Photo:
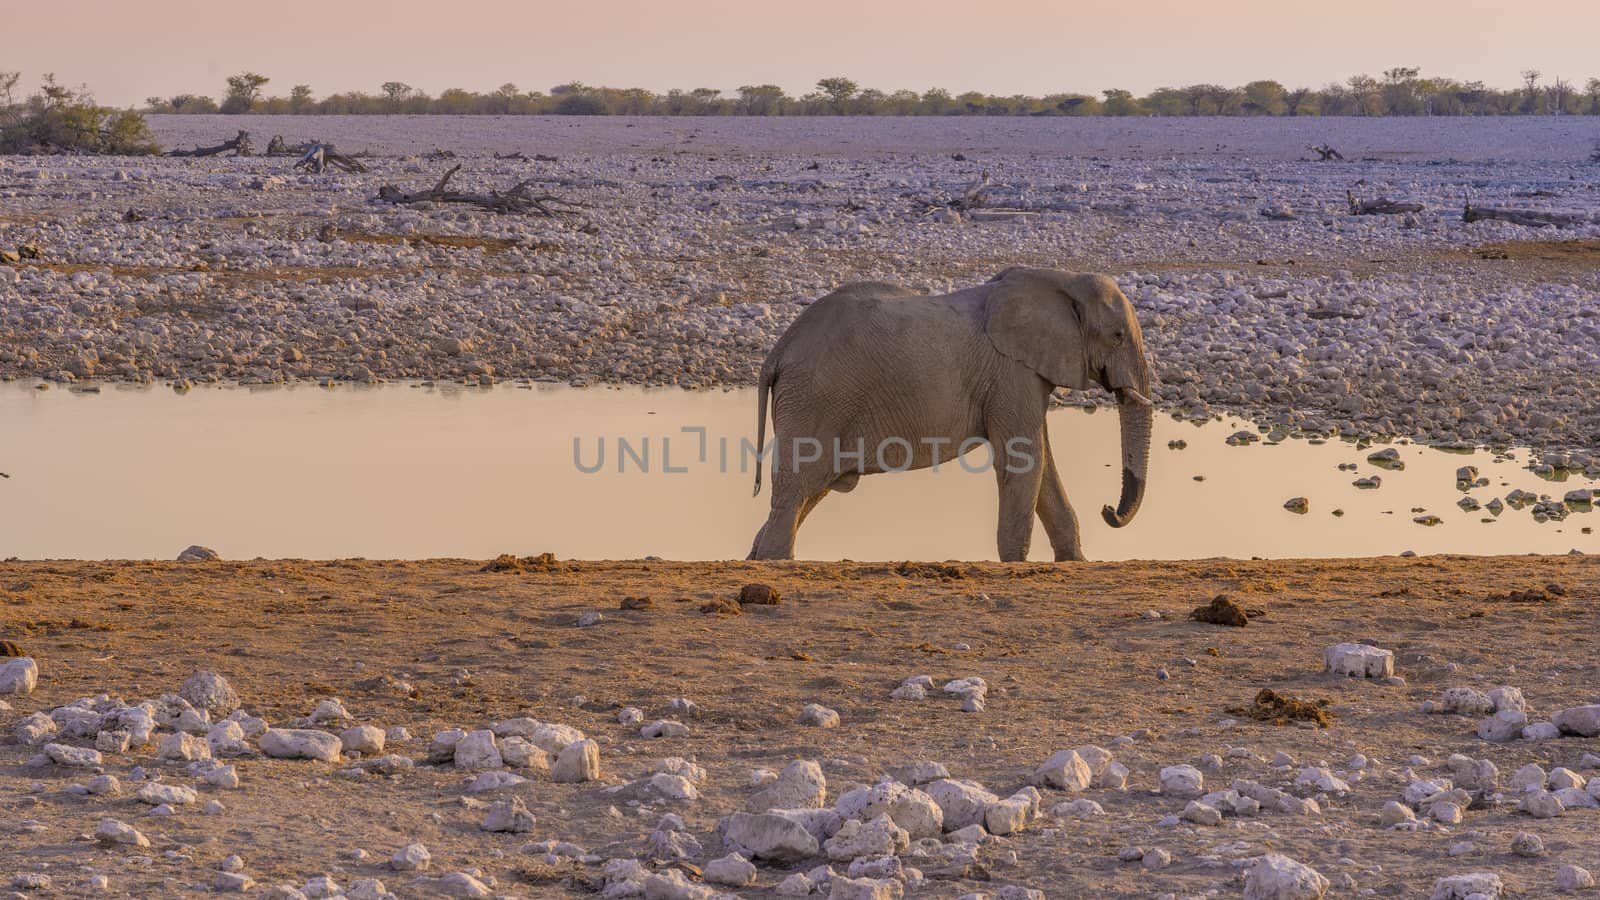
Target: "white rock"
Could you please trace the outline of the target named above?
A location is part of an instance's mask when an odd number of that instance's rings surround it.
[[[1510,686],[1500,686],[1488,692],[1487,697],[1492,702],[1492,712],[1497,712],[1507,709],[1516,709],[1526,712],[1526,702],[1522,691],[1518,688]]]
[[[99,751],[88,748],[84,748],[52,743],[44,746],[44,752],[54,764],[71,767],[94,767],[102,764],[102,757]]]
[[[1549,787],[1552,791],[1564,788],[1582,788],[1586,781],[1575,772],[1565,767],[1559,767],[1550,771],[1547,780]]]
[[[682,723],[672,720],[659,720],[645,725],[640,730],[641,737],[649,738],[680,737],[689,735],[689,728]]]
[[[1092,800],[1081,799],[1057,804],[1051,808],[1050,815],[1065,818],[1083,818],[1104,815],[1105,811],[1102,805]]]
[[[836,875],[832,880],[828,896],[833,900],[900,900],[904,895],[904,886],[900,881],[892,879],[852,879]]]
[[[427,755],[428,762],[436,764],[453,762],[455,753],[455,747],[467,735],[463,729],[453,728],[437,733],[429,744]]]
[[[1380,813],[1380,823],[1385,827],[1391,827],[1396,825],[1415,821],[1415,815],[1410,807],[1397,801],[1390,800],[1385,803]]]
[[[1442,877],[1435,881],[1430,900],[1485,900],[1498,900],[1501,896],[1504,888],[1500,877],[1493,873],[1471,873],[1462,875]]]
[[[1512,793],[1518,795],[1545,788],[1549,776],[1543,768],[1533,763],[1528,763],[1521,767],[1511,776],[1510,785]]]
[[[1561,866],[1557,871],[1555,877],[1556,890],[1563,892],[1574,892],[1595,886],[1595,880],[1589,871],[1579,866],[1570,864]]]
[[[1342,643],[1327,647],[1324,654],[1325,670],[1334,674],[1352,677],[1381,678],[1394,675],[1394,659],[1393,652],[1362,644]]]
[[[499,801],[491,805],[489,811],[480,827],[486,832],[524,833],[532,831],[537,821],[520,797],[513,796],[506,800]]]
[[[805,873],[795,873],[786,877],[775,889],[775,893],[780,896],[791,897],[802,897],[807,896],[812,892],[814,887],[813,883]]]
[[[261,752],[270,757],[284,759],[309,759],[336,762],[340,757],[340,739],[331,733],[316,730],[271,728],[262,733],[259,742]]]
[[[1553,714],[1551,720],[1563,733],[1587,737],[1600,736],[1600,704],[1592,704],[1560,710]]]
[[[486,793],[526,783],[528,779],[509,772],[496,770],[483,772],[467,785],[466,793]]]
[[[1524,795],[1520,803],[1520,808],[1535,818],[1545,819],[1557,817],[1561,815],[1565,808],[1561,800],[1553,793],[1541,789]]]
[[[1026,825],[1029,819],[1032,805],[1028,798],[1016,796],[1002,799],[988,805],[984,812],[983,825],[988,832],[995,835],[1009,835],[1021,831]]]
[[[547,772],[552,761],[550,755],[525,739],[515,736],[509,736],[499,740],[500,752],[504,763],[508,766],[542,772]]]
[[[17,657],[0,664],[0,694],[14,693],[29,694],[36,688],[39,671],[37,663],[30,657]]]
[[[96,749],[103,753],[118,754],[127,752],[131,745],[131,733],[125,730],[103,730],[96,735]]]
[[[319,725],[340,723],[351,718],[340,700],[335,697],[321,700],[310,716],[311,722]]]
[[[869,822],[853,819],[846,821],[834,835],[825,842],[824,848],[830,859],[836,862],[846,862],[863,857],[878,857],[893,855],[906,849],[909,845],[908,835],[885,814],[877,817]]]
[[[470,770],[497,769],[504,765],[494,734],[491,730],[483,729],[467,733],[454,747],[453,760],[456,768]]]
[[[593,740],[584,739],[568,745],[560,752],[550,770],[552,780],[558,783],[577,783],[597,780],[601,775],[599,745]]]
[[[1094,774],[1089,765],[1076,750],[1058,750],[1036,770],[1033,777],[1033,783],[1045,785],[1070,792],[1078,792],[1088,789],[1093,778]]]
[[[1441,703],[1441,712],[1452,713],[1472,717],[1481,717],[1490,715],[1495,711],[1494,702],[1485,694],[1469,687],[1454,687],[1443,692]]]
[[[1526,714],[1518,709],[1504,709],[1487,718],[1481,720],[1477,729],[1477,734],[1480,739],[1496,742],[1509,741],[1521,736],[1522,731],[1527,722]]]
[[[203,777],[208,784],[223,789],[236,789],[240,787],[241,781],[235,765],[224,765],[207,771]]]
[[[1560,737],[1561,733],[1559,728],[1552,722],[1535,722],[1524,727],[1520,733],[1521,739],[1529,741],[1541,741],[1550,740]]]
[[[149,782],[142,786],[134,797],[140,801],[152,806],[163,805],[177,806],[194,804],[198,799],[198,795],[193,788],[156,782]]]
[[[1162,794],[1184,799],[1197,798],[1203,794],[1204,777],[1200,770],[1191,765],[1181,764],[1161,769],[1159,775]]]
[[[940,807],[927,793],[886,778],[872,787],[851,791],[840,797],[834,808],[845,818],[873,819],[886,813],[896,825],[906,830],[911,840],[938,836],[942,833],[943,813]]]
[[[756,867],[742,856],[734,853],[707,863],[704,868],[704,880],[709,883],[740,887],[749,886],[755,884],[757,877]]]
[[[1244,892],[1245,900],[1320,900],[1330,887],[1330,882],[1316,870],[1276,853],[1264,855],[1258,859],[1247,877]]]
[[[210,716],[217,718],[226,716],[238,709],[241,700],[228,681],[220,675],[210,671],[198,671],[185,680],[179,690],[179,695],[196,708],[205,710]]]
[[[747,851],[751,857],[787,862],[794,862],[818,855],[821,848],[816,838],[801,824],[788,818],[770,813],[746,813],[740,812],[723,819],[718,826],[725,839],[732,847]]]
[[[1001,799],[974,782],[965,780],[942,779],[926,786],[925,791],[941,809],[944,829],[952,832],[972,825],[983,825],[988,807]]]
[[[495,894],[483,883],[467,872],[453,872],[440,877],[434,884],[434,891],[445,896],[467,898],[490,898]]]
[[[838,726],[840,722],[840,716],[836,711],[821,705],[813,703],[805,706],[796,721],[800,725],[824,728],[833,728]]]
[[[346,729],[339,734],[342,751],[346,753],[355,752],[368,756],[383,753],[386,737],[384,731],[376,727],[368,725],[361,725]]]
[[[89,779],[85,786],[90,795],[118,796],[121,792],[121,786],[119,780],[114,776],[107,774],[102,774]]]
[[[1328,769],[1316,767],[1308,767],[1299,772],[1294,782],[1294,786],[1304,792],[1324,792],[1339,798],[1350,793],[1350,784],[1336,777]]]
[[[236,721],[223,720],[210,727],[205,738],[205,744],[210,756],[241,755],[250,752],[242,725]],[[162,746],[167,742],[164,738]]]
[[[1193,800],[1188,802],[1181,815],[1182,819],[1199,825],[1210,826],[1220,825],[1223,818],[1221,811],[1197,800]]]
[[[788,764],[771,784],[754,794],[745,808],[753,812],[762,812],[771,809],[822,808],[826,798],[826,780],[821,768],[816,762],[807,760],[795,760]]]
[[[150,841],[133,827],[117,820],[108,818],[100,821],[95,832],[95,838],[101,845],[121,845],[145,848],[150,847]]]
[[[542,723],[535,728],[529,740],[547,753],[558,754],[569,746],[585,739],[585,733],[573,727],[556,723]]]
[[[424,871],[431,865],[431,854],[421,842],[415,842],[405,846],[396,852],[390,859],[390,868],[399,871]]]

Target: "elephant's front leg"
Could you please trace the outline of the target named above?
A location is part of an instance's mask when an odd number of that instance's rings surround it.
[[[997,544],[1000,561],[1026,561],[1031,540],[1035,512],[1046,468],[1041,431],[1031,437],[1011,436],[992,436],[990,440],[995,452],[995,468],[999,489],[999,515],[997,531]]]
[[[1054,459],[1047,433],[1045,433],[1042,453],[1044,470],[1036,504],[1036,512],[1043,523],[1050,540],[1056,561],[1083,560],[1078,519],[1065,493]]]

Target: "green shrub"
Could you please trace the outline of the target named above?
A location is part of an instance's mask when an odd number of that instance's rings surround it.
[[[142,115],[131,110],[120,111],[98,106],[87,91],[61,87],[51,75],[46,75],[40,90],[24,102],[0,109],[0,153],[86,153],[116,155],[148,155],[158,153],[159,149]]]

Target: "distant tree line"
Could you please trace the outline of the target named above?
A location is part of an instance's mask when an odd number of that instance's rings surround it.
[[[781,116],[854,115],[917,116],[1401,116],[1600,115],[1600,78],[1589,78],[1581,89],[1561,77],[1545,82],[1537,69],[1522,72],[1523,84],[1500,90],[1481,82],[1422,76],[1418,67],[1398,67],[1385,71],[1380,79],[1363,74],[1318,88],[1287,88],[1278,81],[1260,80],[1236,87],[1206,84],[1159,88],[1142,97],[1122,89],[1106,89],[1098,96],[1076,93],[1001,96],[972,92],[953,94],[945,89],[884,91],[860,86],[846,77],[822,78],[814,91],[795,97],[775,85],[744,85],[731,95],[712,87],[654,93],[646,89],[595,87],[572,81],[543,92],[522,90],[510,82],[486,94],[452,87],[433,97],[400,81],[384,82],[376,93],[344,92],[317,98],[309,85],[295,84],[287,96],[265,96],[264,89],[271,79],[251,71],[228,78],[222,102],[192,93],[147,100],[147,113],[247,113],[286,114]]]

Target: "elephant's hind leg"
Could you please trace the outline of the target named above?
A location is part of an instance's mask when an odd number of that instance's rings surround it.
[[[1036,512],[1043,523],[1050,540],[1056,561],[1084,560],[1080,539],[1079,521],[1067,498],[1046,436],[1044,440],[1044,471],[1036,505]]]

